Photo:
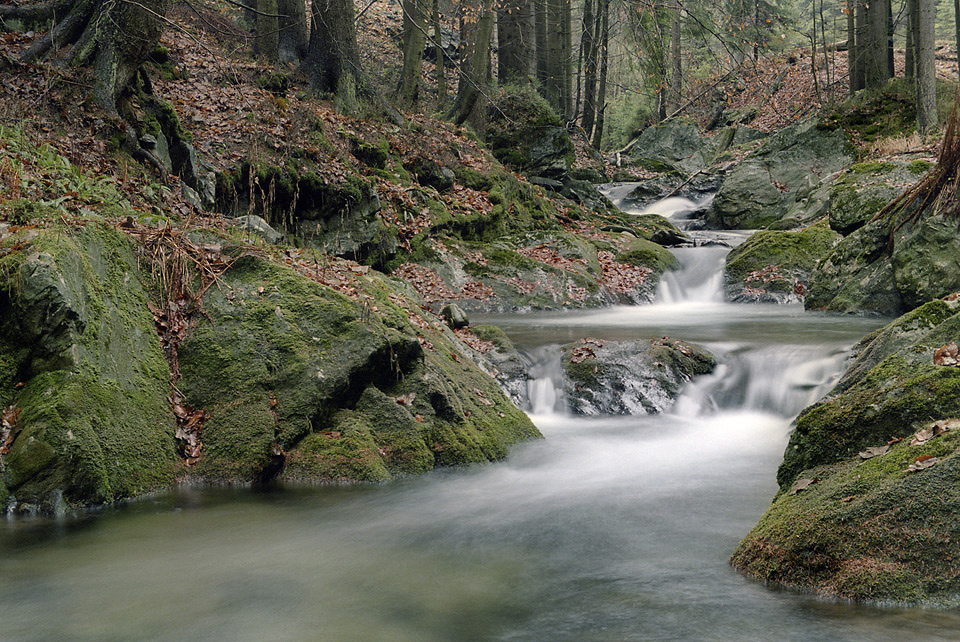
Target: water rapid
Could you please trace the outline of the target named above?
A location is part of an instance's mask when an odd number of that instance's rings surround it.
[[[294,488],[258,493],[243,489],[184,489],[77,520],[8,522],[0,526],[0,641],[201,640],[392,641],[683,641],[874,642],[878,640],[955,640],[960,618],[957,614],[824,603],[810,596],[772,590],[740,577],[726,562],[738,541],[754,525],[776,491],[774,479],[794,415],[828,390],[842,369],[850,346],[880,321],[806,314],[799,306],[733,305],[723,302],[717,283],[724,246],[677,252],[684,268],[664,282],[654,305],[588,311],[493,317],[532,361],[528,412],[546,438],[516,447],[506,461],[476,468],[446,470],[381,486]],[[612,340],[646,339],[666,335],[700,343],[718,355],[721,364],[714,373],[690,382],[671,411],[653,415],[589,418],[568,414],[562,392],[559,345],[588,336]]]

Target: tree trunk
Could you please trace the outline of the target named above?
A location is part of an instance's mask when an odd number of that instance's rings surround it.
[[[254,50],[256,55],[261,59],[270,63],[277,63],[279,59],[279,32],[278,9],[278,0],[256,0],[256,22]]]
[[[597,115],[592,144],[594,148],[599,150],[601,145],[605,118],[605,106],[608,66],[609,7],[609,0],[600,0],[601,34],[599,49],[600,62],[600,74],[597,101]]]
[[[548,40],[547,33],[548,29],[547,4],[548,0],[532,0],[534,4],[535,14],[535,48],[536,70],[536,78],[541,87],[542,93],[547,82],[548,74]]]
[[[667,95],[667,112],[672,113],[679,109],[681,101],[682,68],[681,65],[681,23],[680,8],[678,4],[671,25],[670,56],[671,77]]]
[[[958,62],[960,60],[960,0],[954,0],[955,35],[955,43]]]
[[[307,56],[309,41],[309,31],[304,0],[277,0],[278,13],[282,15],[279,19],[279,58],[285,62],[299,62]]]
[[[888,11],[886,1],[874,1],[866,4],[867,30],[867,36],[863,50],[864,66],[864,79],[866,88],[877,88],[883,85],[889,77],[888,68]]]
[[[506,0],[497,4],[498,64],[498,78],[501,84],[512,83],[527,84],[534,73],[535,29],[534,0]]]
[[[581,37],[581,48],[583,60],[583,85],[584,89],[583,110],[581,125],[586,137],[590,137],[594,126],[596,111],[595,99],[597,78],[597,42],[594,31],[599,29],[599,19],[595,19],[594,12],[594,5],[592,0],[585,0],[583,12],[583,29]]]
[[[884,0],[886,6],[887,16],[887,40],[886,44],[887,62],[887,78],[891,78],[895,77],[895,68],[894,45],[895,28],[892,9],[892,0]]]
[[[904,67],[904,78],[912,81],[915,76],[915,52],[914,31],[913,26],[914,20],[912,4],[916,0],[908,0],[908,8],[906,12],[907,23],[905,48]]]
[[[360,63],[356,37],[353,0],[312,0],[312,27],[308,54],[303,66],[311,79],[311,86],[317,91],[335,94],[341,110],[352,111],[358,109],[357,100],[361,97],[370,101],[383,111],[393,123],[406,127],[406,120],[383,97],[366,76]]]
[[[857,54],[855,19],[854,15],[855,13],[854,5],[857,0],[846,0],[847,40],[848,81],[849,91],[851,95],[858,89],[855,83],[855,78],[854,69],[856,64]]]
[[[445,64],[447,59],[443,42],[442,28],[440,15],[440,0],[434,0],[433,5],[433,31],[434,45],[436,52],[437,76],[438,91],[437,92],[437,109],[442,110],[446,101],[447,87]]]
[[[916,33],[917,41],[917,130],[923,132],[937,125],[935,61],[935,44],[936,0],[915,0],[918,5],[918,28]]]
[[[426,42],[426,32],[427,0],[403,0],[402,4],[404,15],[403,63],[398,91],[398,97],[401,104],[412,105],[417,101],[419,87],[424,46]]]
[[[865,0],[854,0],[855,4],[856,57],[854,67],[851,72],[854,91],[862,90],[865,86],[865,62],[867,34],[867,22]]]
[[[460,34],[465,46],[464,56],[461,62],[457,96],[446,117],[459,125],[469,118],[486,84],[490,68],[490,44],[494,23],[494,13],[489,0],[479,0],[477,3],[466,7],[467,15],[464,20],[466,34]]]

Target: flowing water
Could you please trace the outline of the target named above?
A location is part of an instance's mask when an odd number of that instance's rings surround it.
[[[516,447],[506,461],[468,469],[448,470],[380,486],[299,488],[260,492],[238,489],[185,489],[78,519],[10,521],[0,525],[0,641],[256,640],[353,641],[536,640],[551,641],[813,641],[957,640],[960,614],[945,612],[851,606],[764,587],[737,574],[726,562],[741,537],[754,525],[776,491],[774,479],[794,414],[827,391],[841,370],[849,347],[880,321],[806,314],[797,306],[734,306],[721,301],[719,275],[724,248],[679,251],[685,268],[665,282],[654,305],[585,312],[509,316],[487,319],[501,324],[533,362],[529,413],[546,438]],[[671,412],[652,416],[591,418],[569,416],[559,391],[559,344],[590,335],[611,340],[644,339],[663,334],[699,342],[721,357],[717,371],[690,384]]]

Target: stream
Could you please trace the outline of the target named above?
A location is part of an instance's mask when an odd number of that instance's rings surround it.
[[[851,347],[883,320],[804,313],[801,306],[735,305],[722,301],[721,274],[726,246],[676,249],[684,268],[664,278],[654,304],[586,311],[491,316],[473,321],[500,324],[532,364],[528,412],[546,438],[519,445],[504,462],[464,469],[450,469],[386,484],[273,489],[186,488],[75,518],[0,521],[0,641],[265,640],[360,642],[483,640],[526,641],[814,641],[957,640],[960,613],[840,604],[762,586],[732,571],[727,560],[741,538],[754,526],[776,492],[775,476],[795,414],[828,391],[841,372]],[[610,340],[646,339],[664,335],[700,343],[719,356],[718,370],[689,384],[670,413],[627,417],[581,417],[568,414],[560,387],[559,345],[589,336]],[[704,233],[736,245],[745,233]],[[683,207],[666,212],[682,218]]]

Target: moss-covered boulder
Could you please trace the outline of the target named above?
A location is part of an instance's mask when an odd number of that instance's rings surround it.
[[[582,415],[638,415],[664,412],[671,408],[683,386],[695,376],[711,373],[717,364],[714,356],[699,346],[679,340],[664,337],[645,341],[614,342],[590,338],[562,347],[562,363],[565,375],[564,389],[568,405],[575,412]]]
[[[822,223],[797,231],[759,231],[728,254],[724,271],[726,293],[729,299],[740,302],[770,302],[781,303],[801,300],[810,274],[822,258],[826,256],[841,236]]]
[[[892,446],[888,453],[865,460],[855,456],[835,464],[817,467],[804,473],[815,482],[796,494],[781,493],[732,556],[732,565],[749,575],[766,582],[823,596],[889,605],[904,604],[955,608],[960,605],[960,560],[956,554],[956,526],[960,516],[960,433],[954,430],[920,447],[910,447],[908,439]],[[930,458],[937,463],[926,470],[908,472],[918,458]]]
[[[652,171],[694,173],[710,164],[717,150],[710,144],[713,138],[703,136],[695,122],[686,118],[676,117],[661,122],[644,129],[636,140],[631,143],[629,154],[631,163]],[[726,142],[728,146],[733,136],[732,131]]]
[[[546,101],[530,86],[518,87],[505,87],[499,92],[489,110],[485,139],[486,144],[496,158],[507,166],[528,176],[560,178],[570,170],[575,159],[574,145],[561,120]]]
[[[708,214],[708,220],[719,228],[761,228],[790,215],[791,210],[806,199],[820,186],[822,181],[853,162],[853,150],[842,129],[821,126],[818,122],[810,120],[786,128],[769,137],[725,178]]]
[[[918,308],[864,339],[858,349],[858,356],[836,390],[824,400],[803,411],[798,418],[778,474],[778,481],[783,489],[789,487],[804,470],[818,465],[831,464],[853,456],[868,447],[884,444],[888,439],[905,437],[912,433],[919,423],[935,418],[960,415],[960,369],[934,365],[934,350],[955,340],[960,331],[960,316],[950,304],[937,300]]]
[[[866,224],[881,209],[889,202],[915,183],[932,164],[923,161],[886,161],[855,164],[845,171],[830,185],[830,203],[829,220],[831,228],[842,234],[847,235]]]
[[[812,273],[806,304],[809,309],[824,309],[843,312],[866,311],[894,315],[909,310],[933,298],[942,297],[960,290],[960,238],[957,232],[957,222],[938,215],[927,215],[897,231],[891,240],[889,219],[873,221],[844,238]]]
[[[370,272],[358,278],[369,303],[359,303],[292,270],[261,259],[245,258],[237,263],[206,296],[207,314],[180,347],[181,388],[190,404],[209,413],[203,432],[204,451],[192,474],[208,479],[253,480],[277,477],[290,480],[382,480],[397,474],[420,472],[437,466],[492,460],[505,456],[508,445],[539,434],[527,418],[504,396],[493,379],[479,369],[465,354],[468,349],[437,319],[425,320],[403,290]]]
[[[801,413],[778,474],[781,490],[773,504],[732,556],[733,565],[762,580],[825,595],[864,601],[952,606],[960,606],[960,561],[956,554],[956,525],[960,515],[960,421],[932,424],[960,416],[960,368],[934,365],[934,350],[955,340],[960,330],[960,315],[953,304],[933,300],[865,338],[857,350],[859,354],[829,397]],[[914,432],[930,431],[914,440]],[[934,437],[945,426],[949,431]]]
[[[161,349],[131,240],[114,229],[91,223],[77,226],[56,225],[34,231],[23,230],[4,240],[0,254],[0,355],[5,369],[2,398],[18,410],[10,451],[0,457],[2,484],[20,510],[55,511],[67,506],[110,502],[167,486],[173,482],[178,460],[174,438],[175,422],[168,402],[169,370]]]

